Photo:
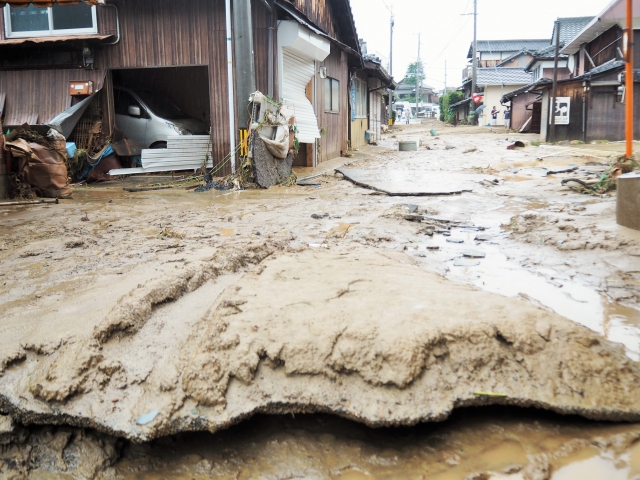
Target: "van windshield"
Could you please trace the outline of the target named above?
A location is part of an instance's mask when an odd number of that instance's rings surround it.
[[[160,117],[167,119],[185,119],[189,117],[183,112],[168,99],[166,95],[159,92],[145,91],[136,91],[136,93],[153,112],[155,114]]]

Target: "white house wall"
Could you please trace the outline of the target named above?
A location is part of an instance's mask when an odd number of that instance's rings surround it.
[[[483,101],[486,106],[479,118],[479,124],[485,126],[490,122],[491,117],[490,113],[494,105],[500,111],[495,125],[504,126],[504,111],[506,107],[500,104],[500,100],[504,94],[513,91],[525,85],[520,84],[520,85],[491,86],[485,86],[484,97]]]

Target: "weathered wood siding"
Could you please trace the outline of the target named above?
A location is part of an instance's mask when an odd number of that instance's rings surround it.
[[[277,30],[276,14],[271,15],[261,2],[257,1],[252,1],[253,38],[255,59],[256,88],[264,94],[276,97],[278,92],[277,83],[277,39],[275,33]],[[271,35],[273,35],[271,57],[269,55],[269,42]],[[269,79],[270,75],[273,77],[271,85],[273,91],[270,91],[270,84]],[[269,67],[269,58],[271,58],[271,70]]]
[[[6,106],[7,116],[4,122],[7,126],[22,123],[27,119],[37,117],[37,122],[46,123],[58,114],[71,106],[73,97],[69,95],[69,82],[93,80],[95,87],[101,87],[104,75],[103,71],[61,69],[59,70],[20,70],[0,71],[0,92],[6,92]]]
[[[312,22],[334,38],[338,38],[338,29],[332,13],[332,5],[333,1],[329,0],[289,0],[297,10],[301,12]]]
[[[582,82],[558,84],[558,97],[571,97],[570,125],[556,125],[556,141],[569,140],[582,140],[588,142],[599,140],[619,141],[625,139],[625,104],[619,103],[616,93],[617,87],[603,87],[591,86],[585,101]],[[634,91],[634,108],[640,108],[640,83],[636,83]],[[618,72],[597,78],[598,82],[617,79]],[[634,139],[640,138],[640,122],[634,122]],[[583,105],[586,100],[586,137],[583,131]]]
[[[212,127],[214,163],[222,160],[230,152],[230,143],[228,121],[228,104],[225,15],[224,2],[204,0],[190,0],[186,2],[176,2],[172,0],[137,0],[133,2],[123,2],[118,4],[120,18],[121,40],[117,45],[104,47],[96,57],[96,67],[103,69],[201,65],[207,65],[208,69],[211,119]],[[190,79],[185,77],[184,82],[185,88]]]
[[[512,99],[511,104],[511,129],[518,130],[522,127],[527,120],[532,117],[532,106],[526,107],[527,103],[534,101],[538,95],[529,93],[523,93],[525,94],[520,94]],[[528,127],[530,127],[531,123],[530,121]]]
[[[20,102],[25,110],[37,110],[40,121],[46,121],[70,105],[71,98],[68,94],[69,80],[93,80],[97,89],[101,87],[107,70],[112,69],[200,65],[208,67],[214,162],[220,161],[229,153],[230,145],[228,122],[228,108],[225,15],[224,1],[192,0],[177,3],[173,0],[136,0],[131,2],[118,2],[121,38],[117,45],[94,46],[95,70],[34,70],[8,71],[0,73],[0,91],[7,91],[7,102]],[[98,7],[99,30],[104,33],[115,31],[115,18],[111,9]],[[188,90],[191,79],[186,76],[182,79],[182,86]],[[5,48],[17,47],[0,47],[0,56]]]
[[[612,45],[610,44],[622,36],[622,30],[617,26],[615,26],[610,29],[599,36],[587,45],[586,50],[592,58],[594,62],[597,66],[614,59],[620,59],[616,47],[622,48],[622,41],[621,39]],[[590,62],[587,61],[585,67],[585,71],[590,71],[592,68]]]
[[[317,159],[318,163],[338,157],[347,151],[349,111],[348,101],[349,97],[348,86],[348,59],[346,53],[331,44],[331,53],[319,66],[327,67],[327,76],[340,81],[340,113],[325,112],[324,107],[325,90],[324,81],[316,76],[317,87],[316,92],[316,113],[320,129],[324,129],[327,133],[318,140],[320,147],[320,154]]]

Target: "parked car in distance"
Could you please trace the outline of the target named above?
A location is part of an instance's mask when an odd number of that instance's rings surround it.
[[[207,134],[207,125],[199,120],[189,117],[168,99],[164,93],[152,91],[134,91],[122,87],[114,86],[114,99],[116,126],[123,131],[126,137],[150,148],[167,148],[167,135],[192,135]]]
[[[440,109],[439,105],[431,104],[427,105],[426,105],[419,111],[418,116],[420,118],[431,118],[431,117],[435,118],[439,117]]]

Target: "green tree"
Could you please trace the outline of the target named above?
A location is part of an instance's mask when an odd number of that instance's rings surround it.
[[[407,69],[407,72],[405,76],[404,83],[408,85],[416,85],[416,76],[418,76],[422,82],[425,79],[424,66],[421,60],[417,60],[419,61],[411,63]]]
[[[463,92],[457,91],[453,91],[444,95],[439,98],[440,110],[440,120],[444,122],[453,123],[455,116],[455,111],[450,109],[450,105],[457,103],[463,100],[464,96]]]

